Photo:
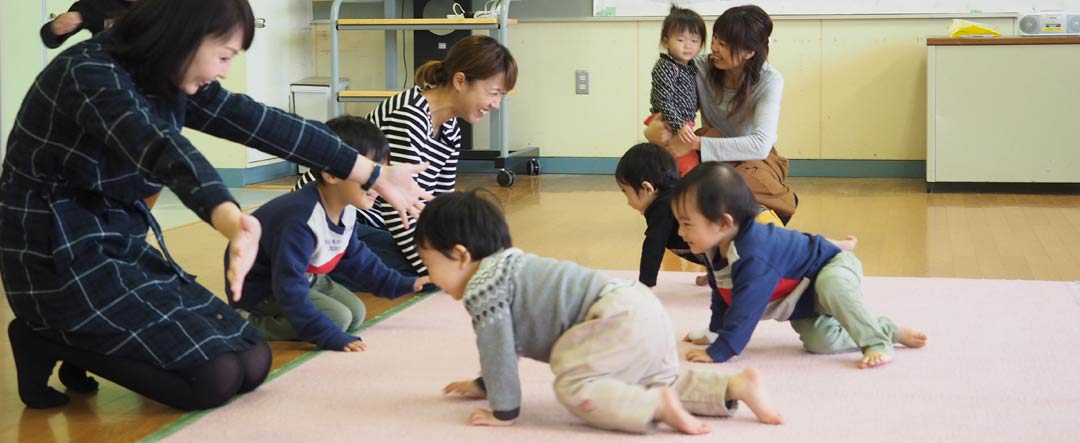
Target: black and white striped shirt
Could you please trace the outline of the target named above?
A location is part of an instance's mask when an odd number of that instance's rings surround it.
[[[455,187],[457,166],[461,145],[461,133],[457,118],[452,118],[440,126],[438,133],[433,135],[429,103],[417,86],[389,98],[368,114],[367,118],[380,128],[388,140],[390,149],[390,164],[417,164],[426,161],[430,166],[416,178],[420,187],[436,196],[453,191]],[[425,276],[427,271],[419,257],[413,239],[415,220],[410,218],[410,227],[405,230],[400,214],[380,198],[371,211],[359,211],[359,219],[370,225],[388,229],[402,252],[418,273]],[[309,171],[299,179],[294,190],[314,180],[314,171]]]

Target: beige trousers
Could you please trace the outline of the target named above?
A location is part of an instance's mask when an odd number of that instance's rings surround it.
[[[736,403],[726,401],[728,374],[694,368],[681,373],[671,323],[661,303],[649,289],[639,283],[619,280],[605,287],[601,296],[588,310],[585,320],[567,330],[556,342],[552,349],[550,364],[556,378],[554,387],[557,398],[574,415],[599,428],[640,433],[645,433],[655,429],[655,412],[660,403],[660,387],[672,386],[688,411],[696,415],[729,416],[735,411]]]

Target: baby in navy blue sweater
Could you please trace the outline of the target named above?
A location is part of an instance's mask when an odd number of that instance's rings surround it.
[[[248,320],[269,340],[304,340],[325,349],[351,352],[365,350],[366,346],[355,333],[363,322],[366,312],[363,302],[350,290],[327,276],[332,271],[346,279],[360,291],[391,299],[419,291],[428,280],[405,276],[386,266],[353,233],[358,209],[371,209],[377,195],[374,191],[362,189],[360,184],[322,172],[316,175],[316,181],[299,190],[275,198],[251,214],[259,220],[263,230],[256,259],[244,282],[243,299],[234,302],[228,288],[230,304],[248,312]],[[362,117],[343,116],[328,121],[327,126],[361,154],[378,163],[385,164],[389,151],[387,140],[379,129]]]
[[[699,362],[723,362],[741,353],[747,344],[758,322],[767,319],[789,322],[800,337],[806,350],[813,353],[835,353],[861,350],[860,368],[875,367],[893,361],[893,344],[898,343],[910,348],[922,348],[928,337],[922,332],[898,326],[889,319],[873,315],[863,303],[861,285],[863,277],[862,265],[852,252],[842,250],[823,237],[753,222],[760,206],[740,175],[727,164],[707,161],[691,171],[674,189],[672,200],[680,235],[694,253],[705,254],[709,283],[713,290],[711,307],[712,315],[708,330],[703,336],[688,335],[686,340],[708,345],[708,349],[688,351],[687,360]]]
[[[620,158],[615,171],[616,183],[626,198],[629,206],[644,215],[647,225],[641,254],[639,270],[639,281],[649,287],[654,287],[666,250],[689,262],[704,266],[704,257],[691,251],[688,245],[678,234],[678,226],[672,208],[672,192],[680,176],[675,159],[663,147],[650,143],[641,143],[632,147]],[[759,213],[755,218],[756,222],[780,224],[780,220],[773,211],[759,205]],[[854,251],[858,240],[853,236],[848,236],[846,240],[828,240],[845,251]],[[700,275],[695,282],[698,286],[706,286],[708,276]]]

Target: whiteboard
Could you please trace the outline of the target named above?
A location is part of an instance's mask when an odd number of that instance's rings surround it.
[[[986,13],[1019,13],[1023,12],[1061,10],[1080,13],[1080,0],[674,0],[678,5],[692,9],[704,16],[714,16],[722,14],[727,8],[751,3],[760,6],[771,15],[894,14],[951,14]],[[593,16],[667,16],[673,0],[593,0]]]

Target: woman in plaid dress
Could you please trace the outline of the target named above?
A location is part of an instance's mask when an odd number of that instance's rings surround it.
[[[8,328],[16,365],[20,397],[29,407],[50,407],[67,403],[68,397],[46,385],[56,362],[62,361],[59,377],[69,390],[94,392],[98,383],[85,375],[87,370],[157,401],[181,409],[202,409],[221,405],[235,395],[255,388],[266,378],[270,363],[270,349],[252,327],[172,261],[158,225],[143,200],[167,186],[189,207],[230,241],[230,266],[226,273],[234,294],[240,294],[242,281],[256,254],[261,228],[255,219],[243,214],[212,165],[180,132],[184,126],[240,143],[371,186],[398,209],[416,216],[427,195],[411,179],[425,164],[380,168],[347,146],[322,124],[311,122],[224,90],[216,80],[225,77],[235,54],[250,46],[255,28],[248,0],[143,0],[108,31],[63,52],[41,72],[25,97],[10,138],[0,180],[0,267],[6,296],[16,316]],[[161,252],[145,242],[148,230],[156,235]]]

